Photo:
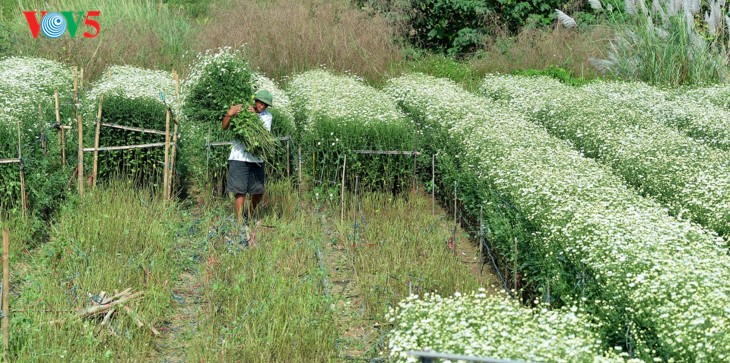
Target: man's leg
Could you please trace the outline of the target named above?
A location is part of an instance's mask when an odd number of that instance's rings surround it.
[[[235,197],[235,212],[237,219],[238,225],[241,226],[243,225],[243,210],[245,203],[246,194],[236,194]]]

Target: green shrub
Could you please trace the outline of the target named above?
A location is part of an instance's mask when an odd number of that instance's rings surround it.
[[[66,180],[70,175],[70,170],[61,167],[61,152],[57,134],[52,128],[56,123],[54,108],[54,91],[59,90],[62,122],[69,125],[72,113],[72,71],[66,66],[56,62],[38,58],[11,57],[0,61],[0,127],[0,158],[18,158],[18,122],[20,126],[22,153],[28,203],[35,211],[47,214],[54,210],[62,197]],[[20,181],[18,164],[0,164],[0,206],[17,210],[20,206]],[[67,140],[67,156],[74,139],[70,134]],[[42,139],[46,142],[46,155],[43,154]],[[69,166],[74,159],[69,158]],[[38,113],[41,106],[42,116]]]
[[[86,99],[84,122],[85,147],[93,147],[99,101],[103,94],[102,113],[102,122],[155,130],[164,132],[166,127],[166,106],[162,98],[172,105],[177,101],[174,99],[175,85],[169,72],[147,70],[129,66],[112,66],[90,90]],[[123,174],[131,176],[139,182],[155,184],[161,182],[164,166],[164,147],[110,151],[99,151],[99,172],[98,179],[108,179],[114,175]],[[100,128],[100,146],[121,146],[165,142],[164,135],[152,134],[106,127]],[[91,174],[92,153],[86,153],[84,157],[86,167],[85,172]],[[174,131],[174,119],[170,120],[170,134]]]

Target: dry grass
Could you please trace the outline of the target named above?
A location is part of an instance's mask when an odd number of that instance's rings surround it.
[[[216,22],[209,22],[199,34],[195,43],[199,51],[222,46],[238,46],[246,44],[251,62],[269,76],[280,79],[286,75],[322,66],[341,72],[349,71],[372,81],[382,79],[390,70],[392,64],[400,58],[398,48],[392,40],[396,30],[381,16],[369,16],[360,10],[335,0],[290,0],[256,1],[232,0],[211,7],[210,16]]]
[[[590,57],[602,58],[607,49],[611,34],[610,29],[603,27],[594,27],[577,31],[558,27],[551,31],[528,29],[522,31],[516,36],[500,36],[493,38],[491,42],[485,46],[485,56],[471,62],[475,72],[480,74],[493,73],[510,73],[517,70],[532,69],[543,69],[553,66],[564,68],[576,76],[593,78],[599,74],[588,61]]]

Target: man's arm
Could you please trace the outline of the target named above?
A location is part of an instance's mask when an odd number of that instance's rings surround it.
[[[236,105],[232,105],[226,113],[222,121],[222,130],[225,130],[224,131],[228,129],[230,125],[230,119],[237,114],[241,110],[242,106],[243,105],[240,104]]]

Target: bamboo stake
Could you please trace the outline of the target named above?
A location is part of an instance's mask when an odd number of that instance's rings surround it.
[[[298,151],[298,189],[299,196],[301,196],[302,182],[302,155],[301,146],[299,146]]]
[[[517,239],[515,236],[514,241],[514,253],[513,272],[514,288],[516,292],[518,288],[517,285],[518,280],[517,273],[517,254],[518,252]]]
[[[432,155],[432,194],[432,216],[435,216],[435,155],[436,154]]]
[[[79,89],[83,89],[84,72],[84,68],[82,67],[80,68],[79,85]]]
[[[102,94],[100,97],[98,109],[96,126],[95,135],[94,148],[95,148],[93,156],[93,187],[95,188],[97,183],[98,175],[98,162],[99,148],[100,136],[101,122],[103,99],[104,95]]]
[[[417,157],[414,152],[413,159],[413,165],[412,184],[412,188],[415,193],[416,191],[417,186],[416,173],[416,167]],[[413,149],[415,152],[417,145],[416,147],[417,141],[417,133],[416,129],[414,129],[413,138]]]
[[[286,140],[287,144],[286,156],[287,164],[287,179],[290,179],[290,139],[288,139]]]
[[[347,155],[345,155],[343,165],[342,179],[341,192],[341,224],[344,220],[344,212],[345,206],[344,202],[345,182],[345,175],[346,169]]]
[[[172,147],[170,164],[169,173],[169,178],[168,176],[169,184],[168,199],[172,197],[172,191],[174,188],[174,178],[176,158],[176,154],[178,138],[178,123],[176,119],[175,121],[173,135]]]
[[[455,182],[454,185],[454,221],[453,242],[453,249],[454,255],[456,255],[457,235],[457,182]]]
[[[168,109],[166,113],[166,118],[165,141],[164,157],[163,180],[163,194],[166,201],[169,188],[169,161],[170,131],[170,110]]]
[[[206,184],[209,180],[209,165],[211,146],[210,148],[211,130],[209,125],[206,141]]]
[[[43,120],[43,116],[41,104],[38,105],[39,115],[39,124],[41,143],[43,155],[44,157],[47,156],[47,145],[45,135],[45,129]]]
[[[19,171],[21,193],[21,201],[22,205],[21,210],[22,212],[22,216],[25,220],[27,203],[26,197],[26,193],[25,188],[26,190],[24,171],[24,167],[22,159],[22,146],[20,127],[20,121],[18,120],[17,124],[18,146]]]
[[[9,265],[9,232],[6,228],[3,232],[3,278],[2,282],[3,286],[2,295],[2,310],[3,314],[2,323],[4,350],[4,361],[7,362],[9,361],[8,353],[9,349],[9,295],[9,276],[10,272]]]
[[[480,206],[480,228],[479,232],[480,236],[480,241],[479,252],[480,260],[483,261],[483,257],[484,237],[484,232],[483,211],[483,206]]]
[[[357,208],[359,200],[358,195],[358,191],[359,175],[356,175],[355,184],[355,192],[354,196],[355,200],[353,204],[353,241],[356,241],[357,233]]]
[[[59,127],[60,131],[59,136],[59,143],[61,147],[61,158],[62,166],[66,166],[65,133],[65,129],[61,127],[60,110],[60,103],[59,96],[57,88],[54,93],[55,104],[55,108],[56,122]]]
[[[78,187],[79,195],[83,197],[84,191],[84,180],[83,149],[83,132],[82,117],[80,113],[77,113],[78,142]]]

